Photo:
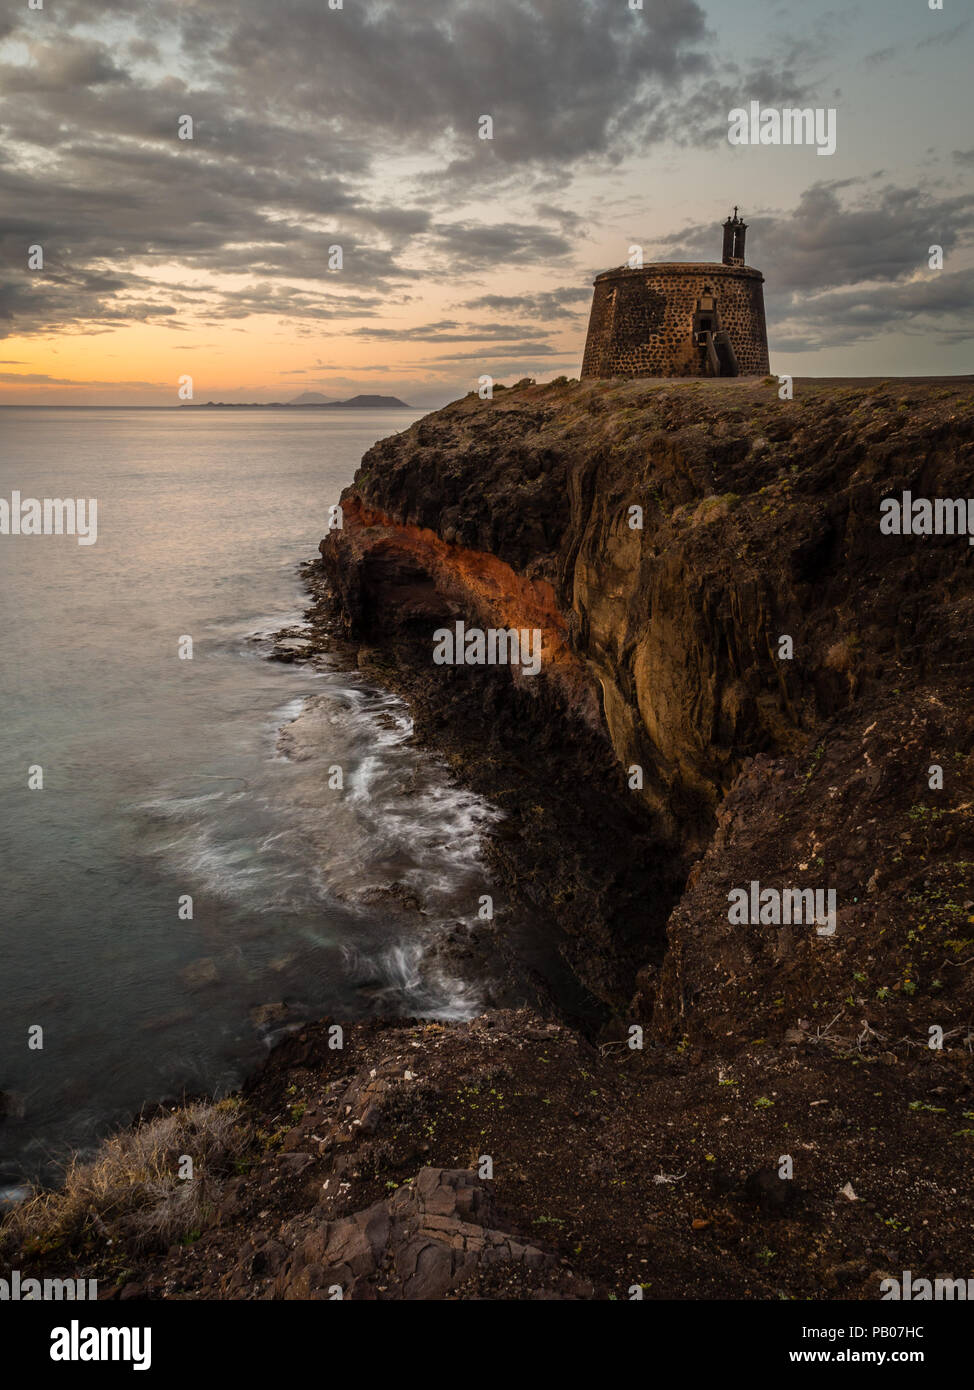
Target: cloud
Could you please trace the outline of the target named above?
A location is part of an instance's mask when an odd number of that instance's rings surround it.
[[[952,44],[970,28],[971,20],[967,19],[933,34],[917,42],[916,49],[921,50],[933,46],[946,46]]]
[[[492,339],[501,341],[522,339],[527,331],[523,324],[485,323],[462,323],[452,320],[443,320],[430,324],[406,328],[366,327],[356,330],[353,335],[371,341],[390,341],[448,343],[478,342]],[[542,336],[547,330],[541,326],[535,331]]]
[[[891,328],[965,337],[960,321],[974,306],[974,276],[965,271],[929,271],[929,247],[942,245],[948,267],[951,255],[972,244],[973,191],[944,196],[919,188],[888,185],[866,192],[856,180],[811,185],[788,213],[756,213],[748,217],[747,260],[764,272],[770,338],[775,349],[794,351],[866,341]],[[718,247],[714,225],[699,225],[664,239],[670,258],[677,260],[715,260]]]
[[[864,65],[870,67],[875,67],[880,66],[890,61],[898,52],[898,48],[894,45],[877,50],[867,55],[863,60]]]
[[[455,268],[489,270],[507,265],[549,263],[561,260],[576,251],[576,243],[569,237],[538,225],[506,223],[500,224],[458,222],[436,226],[426,240],[434,254],[442,256]]]
[[[427,363],[451,362],[467,360],[479,360],[490,364],[500,358],[510,361],[523,357],[533,359],[548,356],[565,356],[565,350],[531,340],[521,342],[505,343],[496,347],[435,356],[421,360]]]
[[[42,373],[18,373],[0,372],[0,382],[21,385],[32,385],[110,388],[162,388],[166,383],[157,381],[115,380],[85,380],[50,376]]]
[[[270,314],[306,321],[373,312],[381,299],[432,272],[550,264],[572,256],[581,225],[577,214],[542,199],[532,223],[457,218],[458,197],[445,194],[443,179],[477,197],[491,180],[556,188],[576,163],[619,156],[657,136],[678,116],[681,86],[710,70],[705,14],[696,0],[647,0],[642,12],[593,0],[446,0],[420,6],[375,0],[331,11],[321,0],[290,0],[281,8],[259,0],[154,0],[115,0],[94,10],[86,0],[61,0],[54,42],[40,12],[25,9],[1,29],[27,48],[0,50],[0,118],[6,152],[0,164],[0,333],[32,334],[169,320],[175,332],[192,312],[191,295],[176,294],[167,308],[173,268],[206,284],[208,320]],[[426,166],[426,176],[404,175],[415,196],[389,198],[388,162],[408,159]],[[42,244],[49,271],[31,280],[25,268],[25,244]],[[341,277],[328,277],[329,247],[345,249]],[[477,139],[479,117],[489,112],[495,121],[494,141]],[[188,113],[194,120],[194,140],[177,139],[177,122]]]
[[[556,290],[516,296],[489,294],[464,302],[464,307],[473,311],[483,310],[495,313],[507,313],[520,317],[535,319],[540,323],[546,324],[555,319],[573,319],[583,312],[587,312],[591,303],[592,291],[589,286],[579,287],[567,287]]]
[[[966,272],[930,273],[929,278],[907,283],[837,290],[794,304],[794,312],[775,325],[770,337],[773,350],[796,353],[828,347],[845,346],[874,339],[893,328],[950,344],[974,340],[974,276]]]
[[[447,0],[420,6],[380,1],[331,13],[317,0],[301,0],[288,7],[286,23],[262,0],[223,0],[218,4],[193,7],[229,22],[224,41],[209,44],[214,60],[236,74],[246,70],[252,98],[273,97],[276,108],[302,115],[318,107],[323,89],[335,124],[386,133],[400,148],[428,150],[430,141],[443,141],[455,157],[489,147],[509,164],[582,158],[614,149],[619,138],[638,138],[637,128],[645,105],[707,66],[705,15],[697,0],[647,0],[641,13],[591,0],[502,0]],[[478,121],[486,113],[494,120],[494,142],[478,141]]]
[[[81,87],[93,87],[113,83],[123,83],[129,80],[125,71],[117,66],[105,44],[77,39],[70,35],[66,35],[55,43],[30,45],[30,62],[26,65],[0,64],[0,87],[10,92],[22,92],[34,94],[55,93]]]
[[[679,123],[669,133],[679,143],[685,145],[716,145],[721,148],[727,145],[728,119],[729,112],[739,107],[748,107],[751,101],[758,101],[762,106],[775,108],[826,104],[817,85],[801,79],[793,67],[778,67],[766,60],[758,59],[744,72],[731,63],[726,65],[726,71],[708,81],[686,101]]]
[[[961,192],[951,196],[937,196],[917,186],[899,187],[891,184],[869,192],[860,192],[850,204],[841,197],[850,189],[862,187],[856,180],[814,184],[806,190],[790,213],[744,213],[749,226],[747,241],[748,260],[764,271],[770,289],[817,290],[867,280],[889,280],[911,275],[927,263],[928,247],[941,244],[947,252],[970,242],[974,192]],[[670,260],[714,259],[719,246],[718,233],[713,224],[701,224],[663,239]]]
[[[840,186],[817,184],[803,194],[796,208],[784,217],[754,218],[749,236],[761,250],[762,264],[771,285],[780,284],[791,290],[821,289],[869,281],[893,281],[911,277],[927,266],[930,245],[941,244],[946,254],[970,242],[974,191],[939,197],[918,187],[886,186],[847,205],[840,198]]]

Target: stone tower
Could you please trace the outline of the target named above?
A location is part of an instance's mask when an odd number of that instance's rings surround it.
[[[655,263],[636,269],[622,267],[599,274],[594,283],[594,294],[581,378],[763,376],[770,371],[761,272],[744,264],[747,226],[735,210],[723,225],[723,250],[721,263]]]

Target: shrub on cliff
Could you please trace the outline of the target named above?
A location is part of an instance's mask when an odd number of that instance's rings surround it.
[[[212,1104],[192,1104],[109,1137],[91,1161],[71,1160],[61,1188],[52,1192],[37,1191],[8,1215],[0,1228],[0,1255],[10,1259],[18,1250],[24,1257],[43,1256],[60,1249],[79,1253],[104,1246],[109,1240],[118,1248],[164,1248],[199,1230],[222,1193],[222,1183],[253,1143],[253,1129],[238,1101],[231,1099]]]

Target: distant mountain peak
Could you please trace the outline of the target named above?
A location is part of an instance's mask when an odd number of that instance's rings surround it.
[[[305,392],[285,404],[292,406],[319,406],[365,408],[412,408],[398,398],[391,396],[368,394],[360,394],[345,400],[338,400],[327,397],[317,392]]]

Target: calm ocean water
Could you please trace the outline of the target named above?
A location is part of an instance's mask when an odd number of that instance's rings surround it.
[[[0,1089],[10,1096],[0,1128],[0,1189],[14,1189],[24,1174],[50,1174],[50,1165],[158,1097],[235,1086],[281,1025],[330,1012],[347,1017],[375,1011],[467,1016],[477,1010],[476,988],[437,966],[425,947],[447,923],[473,917],[485,880],[479,835],[494,813],[454,786],[435,760],[410,745],[408,712],[399,700],[334,667],[288,666],[266,660],[269,633],[300,617],[305,601],[296,566],[316,553],[328,512],[369,444],[414,420],[420,412],[138,411],[0,410],[0,496],[98,498],[98,543],[83,547],[72,537],[0,537],[3,622],[0,846],[3,868],[0,940]],[[421,910],[405,908],[386,891],[394,883],[413,891]],[[329,791],[327,769],[336,762],[345,768],[346,793]],[[27,790],[28,766],[43,766],[43,790]],[[193,636],[195,659],[178,660],[177,641]],[[44,1050],[28,1049],[28,1029],[42,1026]],[[177,915],[183,894],[193,898],[193,921]],[[300,715],[296,735],[279,744],[279,730]]]

